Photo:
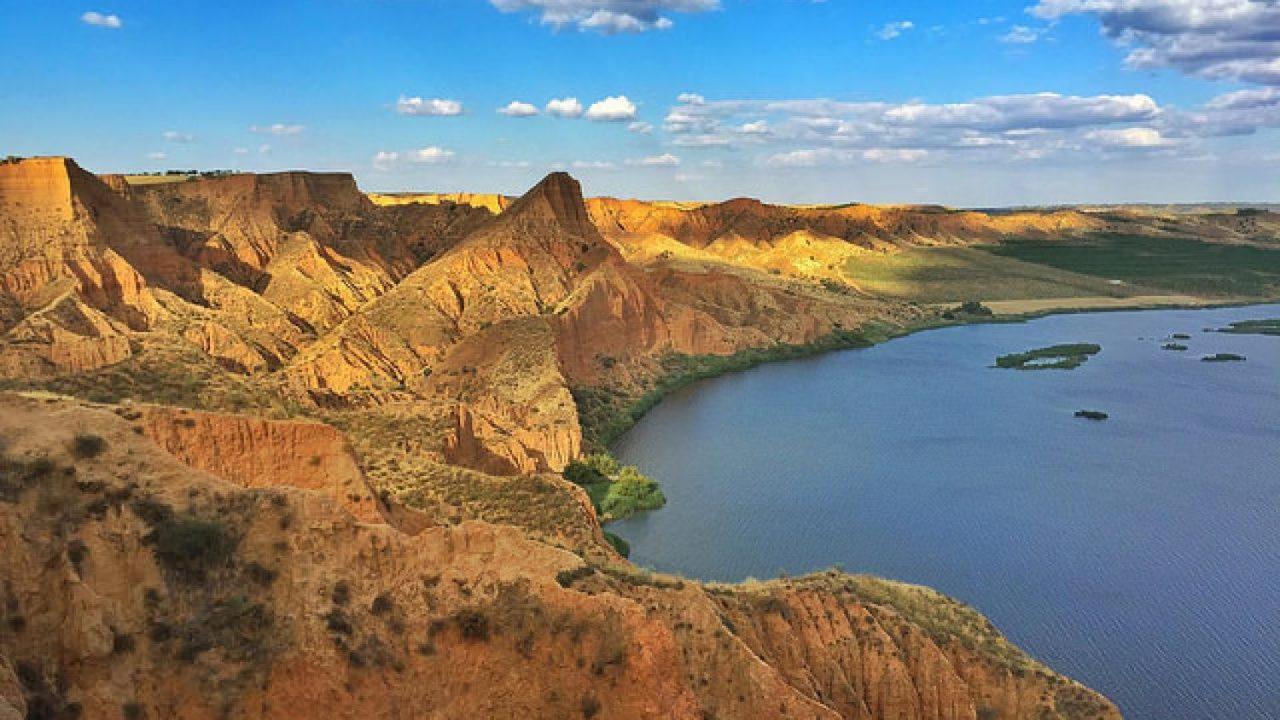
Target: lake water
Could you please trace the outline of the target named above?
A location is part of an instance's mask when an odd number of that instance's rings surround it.
[[[695,384],[668,397],[615,445],[617,457],[662,480],[670,503],[660,511],[609,526],[632,544],[632,560],[639,564],[703,579],[728,580],[802,573],[833,565],[931,586],[976,606],[1029,653],[1110,696],[1132,720],[1280,719],[1280,338],[1201,332],[1235,320],[1280,317],[1280,304],[1227,309],[1096,313],[1054,316],[1020,324],[963,326],[923,332],[870,348],[760,368]],[[999,354],[1070,342],[1099,342],[1103,351],[1076,370],[1013,371],[989,368]],[[1187,352],[1161,350],[1161,343],[1174,331],[1192,335]],[[1204,363],[1199,357],[1220,351],[1245,355],[1248,362]],[[1098,422],[1073,417],[1080,408],[1106,411],[1111,419]]]

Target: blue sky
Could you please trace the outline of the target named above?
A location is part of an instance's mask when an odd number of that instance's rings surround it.
[[[744,194],[788,202],[936,202],[967,206],[1110,201],[1280,200],[1280,7],[1269,0],[991,0],[878,3],[860,0],[282,0],[261,2],[0,0],[0,154],[67,154],[95,172],[197,168],[350,170],[365,189],[520,192],[551,169],[567,169],[582,180],[589,194],[711,200]],[[568,116],[549,112],[549,101],[570,99]]]

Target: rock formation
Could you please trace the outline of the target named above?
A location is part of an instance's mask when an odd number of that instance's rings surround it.
[[[18,717],[513,717],[1111,718],[1119,715],[1106,700],[1024,656],[972,610],[924,589],[834,573],[744,587],[712,586],[642,572],[623,562],[606,541],[587,493],[556,474],[588,449],[593,396],[622,409],[661,382],[670,359],[812,343],[935,319],[935,309],[868,295],[841,283],[831,267],[852,253],[889,252],[903,245],[972,242],[1011,232],[1072,232],[1093,227],[1094,217],[1067,212],[990,215],[931,208],[782,208],[745,200],[705,206],[585,199],[576,180],[555,172],[519,199],[490,196],[363,196],[349,175],[300,173],[203,177],[140,185],[123,176],[95,177],[64,157],[0,163],[0,378],[11,391],[0,398],[0,718]]]

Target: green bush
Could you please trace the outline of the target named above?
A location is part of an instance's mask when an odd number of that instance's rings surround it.
[[[629,557],[630,551],[629,543],[623,538],[615,534],[606,531],[604,534],[605,538],[615,550],[620,555],[625,558]]]
[[[665,496],[656,482],[640,473],[636,468],[628,466],[621,469],[616,481],[611,483],[605,496],[601,503],[601,510],[613,519],[620,519],[642,511],[656,509],[666,503]]]

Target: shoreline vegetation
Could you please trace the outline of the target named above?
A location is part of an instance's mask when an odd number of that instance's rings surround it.
[[[660,507],[667,501],[658,481],[645,477],[657,492],[640,494],[649,502],[621,501],[611,507],[628,511],[625,515],[606,518],[602,504],[610,485],[607,481],[580,482],[570,475],[582,472],[581,466],[590,465],[588,458],[601,454],[617,465],[609,447],[669,394],[696,382],[752,369],[765,364],[808,358],[835,351],[865,348],[922,331],[973,324],[1018,323],[1056,315],[1107,312],[1186,309],[1191,310],[1214,309],[1276,303],[1280,298],[1260,297],[1249,299],[1239,298],[1174,305],[1139,302],[1132,305],[1097,308],[1059,307],[1020,313],[994,313],[985,303],[966,301],[940,311],[937,320],[908,325],[894,325],[873,320],[854,330],[840,329],[808,344],[783,344],[743,350],[730,356],[670,354],[660,360],[662,371],[645,392],[637,398],[609,387],[582,387],[573,389],[572,394],[578,409],[585,445],[592,453],[567,467],[562,476],[586,490],[603,524]],[[606,531],[606,538],[625,557],[629,552],[626,540]],[[1248,324],[1279,321],[1244,321],[1230,324],[1233,328]]]
[[[1092,356],[1101,352],[1101,346],[1092,343],[1057,344],[1020,353],[1012,353],[996,357],[995,367],[1005,369],[1028,370],[1063,369],[1068,370],[1073,369],[1085,363]]]

